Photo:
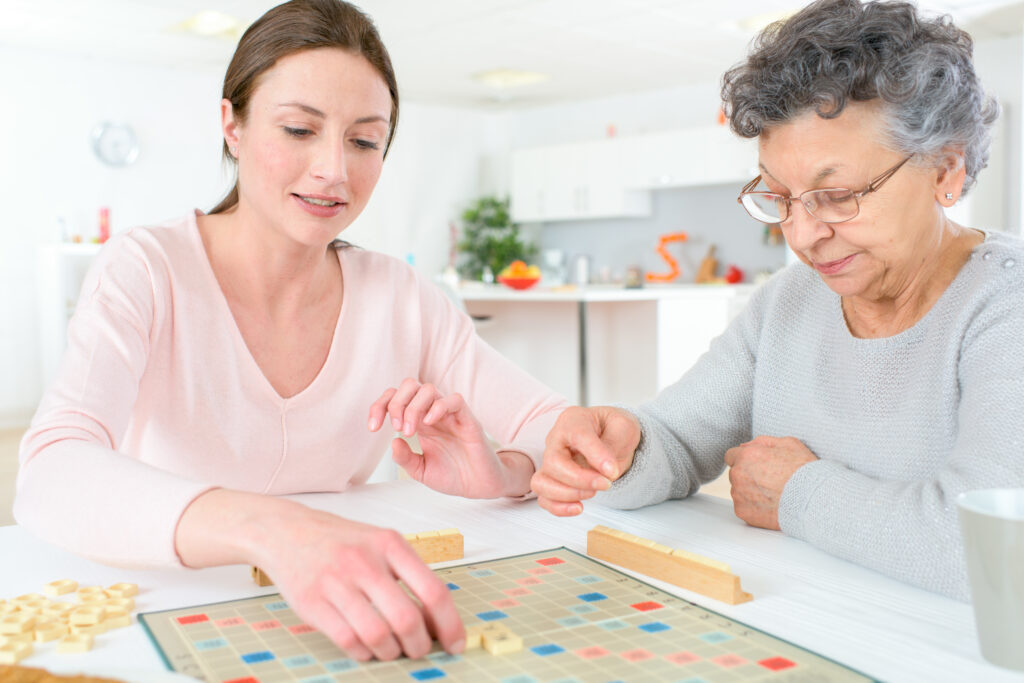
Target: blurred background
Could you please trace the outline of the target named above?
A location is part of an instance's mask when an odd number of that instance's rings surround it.
[[[402,97],[401,120],[378,188],[363,216],[343,235],[348,241],[407,260],[433,278],[452,265],[464,265],[456,243],[466,238],[465,211],[483,200],[509,201],[509,222],[544,276],[538,287],[521,292],[447,279],[491,343],[574,401],[642,400],[684,370],[744,302],[752,283],[787,262],[787,251],[776,235],[749,220],[734,200],[741,186],[755,174],[756,152],[751,142],[737,141],[719,121],[719,76],[743,57],[751,39],[766,24],[794,12],[802,3],[780,0],[366,0],[357,4],[374,19],[393,58]],[[230,185],[220,160],[219,99],[224,70],[242,30],[276,2],[260,0],[49,0],[3,0],[0,15],[0,341],[0,477],[14,475],[16,446],[60,357],[65,326],[100,235],[212,208]],[[967,224],[1019,233],[1022,221],[1021,175],[1024,3],[995,0],[924,0],[920,5],[931,13],[948,13],[976,39],[976,65],[984,84],[1003,106],[990,165],[981,175],[975,193],[954,211]],[[631,276],[669,270],[655,250],[660,236],[682,231],[689,239],[669,245],[681,272],[663,285],[623,294]],[[735,289],[693,286],[699,266],[713,244],[718,282],[731,264],[743,275]],[[0,486],[0,512],[9,510],[7,483]],[[638,349],[651,361],[637,366]],[[577,316],[589,299],[586,322]]]

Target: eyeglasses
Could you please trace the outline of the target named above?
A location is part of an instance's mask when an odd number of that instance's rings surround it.
[[[863,191],[855,192],[846,188],[824,188],[805,191],[797,197],[787,196],[765,191],[753,191],[761,179],[760,174],[743,188],[737,200],[751,217],[758,221],[769,224],[786,222],[791,214],[790,204],[795,200],[799,200],[809,214],[823,223],[839,223],[851,220],[859,214],[859,200],[866,195],[876,191],[904,165],[912,156],[908,156],[876,178]]]

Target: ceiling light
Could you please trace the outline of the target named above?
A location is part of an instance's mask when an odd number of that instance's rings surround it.
[[[231,16],[215,10],[204,10],[171,28],[178,30],[192,33],[203,36],[222,37],[235,39],[242,33],[243,25],[241,21]]]
[[[476,74],[472,76],[475,81],[496,89],[506,89],[520,87],[548,80],[549,76],[545,74],[514,69],[507,69],[499,68]]]

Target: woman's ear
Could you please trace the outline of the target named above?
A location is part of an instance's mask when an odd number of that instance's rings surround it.
[[[237,158],[238,154],[239,132],[240,125],[238,121],[236,120],[231,102],[227,98],[221,100],[221,108],[222,130],[225,142],[232,156]]]
[[[966,170],[962,151],[949,151],[941,159],[939,165],[936,169],[935,198],[938,203],[945,207],[950,207],[958,200],[962,192],[966,176]]]

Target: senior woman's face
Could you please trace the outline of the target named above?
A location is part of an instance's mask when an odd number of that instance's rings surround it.
[[[827,285],[840,296],[862,297],[874,300],[894,296],[910,285],[931,249],[921,248],[940,239],[941,209],[935,200],[936,172],[914,166],[912,162],[902,166],[877,190],[859,198],[859,214],[847,222],[827,224],[810,215],[799,201],[793,200],[789,217],[781,225],[788,244],[803,262],[816,269]],[[860,193],[881,174],[898,164],[906,156],[882,145],[881,120],[877,107],[869,103],[852,103],[835,119],[824,119],[812,112],[764,132],[759,139],[760,163],[764,184],[773,192],[795,197],[808,190],[841,187]]]

